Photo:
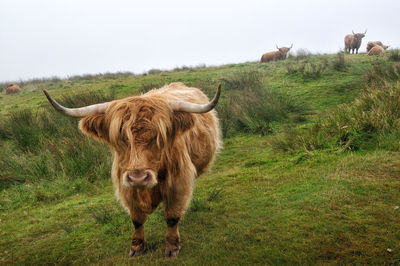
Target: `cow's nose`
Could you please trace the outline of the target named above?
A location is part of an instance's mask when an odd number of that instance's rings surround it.
[[[136,170],[132,170],[128,171],[127,175],[130,180],[135,182],[143,180],[148,176],[148,172],[144,169],[134,169]]]
[[[133,170],[127,170],[123,175],[123,184],[128,187],[147,188],[153,187],[153,186],[157,184],[157,181],[156,176],[152,170],[148,169],[135,169]]]

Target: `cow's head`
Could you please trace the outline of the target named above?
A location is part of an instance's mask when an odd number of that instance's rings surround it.
[[[358,40],[360,40],[365,37],[365,35],[367,31],[367,30],[363,33],[354,33],[354,31],[352,31],[354,37]]]
[[[287,55],[290,50],[293,46],[293,45],[292,43],[291,47],[281,47],[279,48],[276,44],[276,47],[279,51],[283,58],[286,58]]]
[[[169,101],[160,96],[143,96],[133,97],[73,109],[62,106],[53,99],[46,90],[43,90],[47,98],[54,108],[65,115],[72,117],[82,118],[78,125],[82,132],[97,139],[107,142],[115,154],[119,170],[122,174],[122,182],[125,187],[150,188],[158,184],[158,172],[164,171],[162,162],[167,160],[175,138],[193,126],[193,118],[192,113],[207,113],[215,107],[219,98],[221,85],[219,85],[214,99],[207,104],[196,104],[188,102]]]

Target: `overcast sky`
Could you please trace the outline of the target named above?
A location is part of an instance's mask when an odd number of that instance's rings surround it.
[[[352,31],[361,32],[368,29],[360,51],[365,51],[366,41],[379,40],[393,47],[400,47],[400,0],[364,0],[360,1],[338,0],[283,0],[267,1],[203,0],[199,1],[179,0],[140,0],[0,0],[0,81],[14,81],[54,76],[63,77],[79,74],[125,71],[140,73],[153,68],[168,69],[183,65],[194,66],[201,64],[216,65],[259,60],[262,54],[275,49],[275,45],[288,47],[293,42],[293,51],[303,48],[320,53],[334,53],[344,48],[343,37]]]

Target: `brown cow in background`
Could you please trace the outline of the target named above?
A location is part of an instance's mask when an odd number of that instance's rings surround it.
[[[46,90],[43,91],[55,109],[68,116],[82,118],[79,124],[80,130],[85,134],[107,143],[113,154],[112,178],[115,194],[130,215],[135,229],[129,254],[131,258],[145,253],[145,243],[144,224],[148,215],[152,213],[162,201],[164,209],[167,226],[165,250],[165,257],[176,257],[180,250],[180,237],[178,229],[178,223],[182,217],[191,199],[195,179],[210,168],[221,145],[221,135],[219,123],[214,110],[220,95],[220,84],[214,99],[210,102],[205,94],[196,88],[190,88],[181,83],[172,83],[159,89],[152,90],[141,96],[130,97],[80,108],[65,108],[52,99]]]
[[[278,51],[270,52],[263,54],[261,58],[260,63],[264,63],[265,62],[282,60],[286,59],[288,53],[293,46],[293,44],[292,43],[291,47],[283,47],[279,48],[278,46],[275,47],[279,50]]]
[[[389,48],[389,46],[383,45],[384,44],[380,41],[371,41],[367,43],[367,47],[366,50],[368,53],[372,48],[376,46],[380,46],[384,49],[387,50],[385,49]]]
[[[377,46],[372,47],[368,53],[366,54],[369,56],[371,56],[383,54],[385,53],[385,48],[381,46],[377,45]]]
[[[345,47],[345,51],[346,53],[350,53],[350,49],[352,52],[352,54],[354,54],[354,50],[356,50],[356,54],[358,54],[358,51],[361,45],[362,39],[363,38],[364,38],[367,31],[367,30],[363,33],[354,33],[354,31],[351,32],[354,34],[349,34],[345,36],[344,41]]]
[[[11,84],[7,87],[5,92],[7,93],[5,94],[12,94],[17,93],[21,91],[21,89],[18,85],[13,83],[14,84]]]

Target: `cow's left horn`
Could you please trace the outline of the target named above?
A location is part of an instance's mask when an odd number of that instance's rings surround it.
[[[91,105],[79,108],[67,108],[61,105],[50,96],[47,90],[43,89],[43,91],[46,96],[48,100],[56,110],[67,116],[78,118],[81,118],[92,114],[103,113],[105,112],[108,106],[108,103],[103,103]]]
[[[207,104],[197,104],[188,102],[176,101],[171,101],[169,102],[171,107],[174,111],[183,111],[193,113],[205,113],[211,111],[217,104],[220,96],[221,90],[221,84],[219,84],[217,90],[217,91],[213,99]]]
[[[290,47],[291,49],[293,46],[293,42]]]
[[[364,33],[362,34],[366,34],[367,32],[367,28]]]

